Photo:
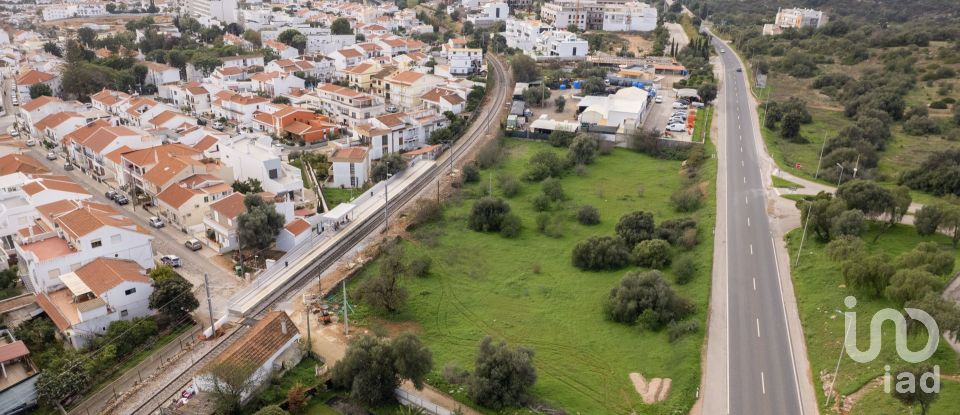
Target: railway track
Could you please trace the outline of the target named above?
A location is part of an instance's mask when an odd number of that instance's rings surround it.
[[[390,212],[398,212],[421,193],[427,186],[442,176],[444,168],[451,169],[456,162],[464,158],[492,127],[499,124],[499,115],[507,103],[512,90],[505,65],[499,58],[488,55],[488,70],[492,68],[492,85],[487,85],[487,93],[478,115],[473,118],[468,128],[457,142],[431,166],[400,193],[385,202]],[[284,287],[271,293],[254,306],[248,316],[260,317],[273,305],[300,291],[316,279],[317,275],[328,268],[383,225],[384,217],[380,214],[374,214],[367,217],[333,246],[322,254],[314,261],[295,273]],[[161,391],[135,409],[132,413],[145,415],[157,412],[164,413],[165,406],[175,400],[178,394],[190,384],[197,372],[213,360],[247,331],[247,326],[242,326],[221,337],[217,345],[195,362],[179,376],[166,384]]]

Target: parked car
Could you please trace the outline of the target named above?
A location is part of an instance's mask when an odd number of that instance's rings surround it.
[[[738,68],[737,67],[736,72],[742,72],[742,68]]]
[[[74,170],[74,165],[68,162],[66,162],[64,166],[64,170],[66,171],[70,171]]]
[[[662,103],[663,101],[663,97],[659,96],[656,96],[654,100],[655,103]]]
[[[57,158],[56,154],[53,152],[48,152],[46,155],[46,159],[49,160],[56,160]]]
[[[129,204],[129,199],[126,195],[122,194],[117,194],[115,198],[113,200],[119,205],[124,205]]]
[[[685,123],[686,122],[686,118],[678,117],[669,118],[667,124]]]
[[[395,113],[399,111],[399,109],[394,105],[389,105],[385,107],[386,112],[391,113]]]
[[[685,117],[689,114],[688,113],[687,111],[677,111],[670,115],[673,116],[678,116]]]
[[[186,241],[184,245],[189,249],[192,251],[197,251],[202,249],[202,245],[201,245],[200,241],[194,238],[191,238]]]
[[[676,124],[671,124],[666,127],[667,132],[668,131],[675,132],[681,132],[685,131],[685,125],[680,123],[674,123]]]
[[[153,216],[148,219],[149,225],[155,228],[161,228],[165,226],[165,225],[162,219],[158,217],[154,216]]]
[[[36,145],[37,143],[35,139],[29,138],[31,139],[26,140],[26,145],[31,147]]]
[[[115,200],[116,197],[118,193],[116,191],[112,190],[108,190],[104,195],[107,199],[111,200]]]
[[[690,105],[696,108],[702,108],[706,105],[704,103],[700,102],[694,102]]]
[[[675,102],[673,105],[673,108],[676,109],[687,109],[687,105],[683,104],[679,102]]]
[[[726,52],[724,48],[723,50],[721,47],[720,52],[720,53],[724,53]]]
[[[215,121],[212,125],[213,128],[217,130],[221,131],[225,129],[225,125],[223,122],[219,121]]]
[[[174,255],[165,255],[160,258],[160,262],[165,265],[173,267],[180,267],[182,264],[180,258]]]

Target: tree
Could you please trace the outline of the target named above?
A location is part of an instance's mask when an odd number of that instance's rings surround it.
[[[939,224],[941,229],[948,233],[951,237],[954,247],[956,247],[960,238],[960,206],[949,204],[942,204],[940,207],[941,214]]]
[[[57,346],[56,339],[57,330],[50,318],[36,317],[22,322],[13,330],[17,339],[22,340],[33,354],[38,355],[47,350],[52,346]]]
[[[96,31],[91,28],[87,27],[82,27],[77,30],[77,37],[81,44],[86,47],[90,48],[94,47],[94,43],[97,37]]]
[[[54,406],[58,404],[64,399],[79,393],[85,389],[91,380],[85,370],[84,366],[78,361],[74,359],[60,359],[56,365],[49,366],[44,368],[36,382],[35,387],[38,401],[48,403]]]
[[[655,228],[653,214],[642,211],[635,211],[622,216],[619,220],[615,228],[617,235],[631,248],[642,241],[652,239]]]
[[[107,3],[105,7],[105,9],[107,12],[112,14],[117,12],[117,5],[113,3]]]
[[[189,318],[189,314],[199,307],[199,303],[192,291],[193,285],[178,275],[168,266],[159,266],[150,272],[153,290],[149,298],[149,307],[167,316],[171,321],[176,322]]]
[[[838,261],[855,260],[860,258],[866,254],[866,246],[864,242],[861,238],[847,235],[848,236],[841,236],[829,242],[826,247],[827,256],[834,261]]]
[[[607,87],[602,78],[598,77],[590,77],[583,81],[581,85],[581,89],[584,95],[594,95],[601,94],[605,92]]]
[[[932,274],[926,271],[919,269],[901,269],[894,274],[890,280],[890,285],[886,287],[884,292],[886,297],[897,304],[902,307],[907,302],[921,299],[928,293],[934,293],[939,292],[943,288],[941,282]]]
[[[269,405],[261,408],[256,412],[255,411],[254,415],[288,415],[289,413],[281,408],[280,406],[276,405]]]
[[[261,37],[260,32],[254,30],[248,29],[243,32],[243,39],[251,43],[256,47],[260,47],[262,45],[262,41]]]
[[[568,148],[573,139],[577,136],[575,133],[562,130],[553,130],[548,137],[548,141],[552,146],[557,147]]]
[[[705,83],[698,87],[697,91],[703,103],[709,103],[715,100],[717,96],[718,92],[717,85],[710,83]]]
[[[390,176],[397,174],[407,166],[407,161],[398,153],[391,153],[379,159],[381,160],[375,165],[371,171],[371,176],[374,181],[380,181],[385,180]]]
[[[633,254],[637,265],[655,269],[662,269],[669,265],[671,261],[670,244],[666,241],[659,239],[652,239],[640,242],[634,247]]]
[[[344,357],[333,367],[331,380],[335,386],[349,390],[351,399],[367,405],[375,406],[391,402],[395,399],[395,390],[403,380],[411,380],[417,388],[422,388],[426,375],[432,367],[432,354],[413,334],[405,333],[391,341],[366,335],[362,335],[351,343]]]
[[[501,199],[488,196],[477,201],[471,209],[470,215],[468,221],[468,227],[474,231],[483,232],[496,232],[500,231],[505,216],[511,211],[510,205]]]
[[[530,158],[527,163],[528,167],[524,177],[531,181],[541,181],[549,177],[560,177],[566,167],[564,162],[555,152],[547,150],[542,150]]]
[[[296,413],[303,409],[309,397],[306,395],[307,389],[302,383],[296,381],[290,388],[287,393],[287,407],[290,412]]]
[[[230,23],[224,29],[225,33],[228,33],[236,36],[240,36],[243,32],[243,27],[236,23]]]
[[[472,183],[480,181],[480,171],[478,167],[474,164],[470,163],[465,165],[462,169],[462,178],[465,183]]]
[[[942,214],[941,206],[938,204],[927,204],[920,208],[916,213],[914,217],[914,223],[917,233],[921,236],[927,236],[935,234],[940,225]]]
[[[29,86],[29,94],[31,99],[35,99],[41,96],[53,96],[53,92],[50,86],[44,83],[37,83]]]
[[[781,122],[781,128],[780,132],[782,137],[791,141],[799,141],[800,136],[801,116],[795,112],[788,112],[783,115]]]
[[[350,22],[346,19],[341,17],[334,20],[331,24],[330,28],[333,35],[344,35],[353,34],[353,30],[350,25]]]
[[[467,391],[469,397],[474,401],[483,406],[494,409],[518,406],[527,402],[529,390],[536,382],[537,376],[533,361],[534,351],[522,347],[510,348],[503,340],[495,345],[491,337],[487,336],[480,343],[475,363],[475,371],[470,375]]]
[[[537,85],[529,87],[523,91],[523,99],[528,105],[541,107],[546,105],[551,96],[551,92],[548,87],[541,85]]]
[[[600,214],[598,209],[589,205],[585,205],[580,207],[577,211],[576,216],[578,222],[584,225],[594,225],[600,223]]]
[[[241,247],[248,247],[261,250],[268,248],[272,245],[285,222],[284,216],[276,210],[274,202],[265,200],[259,194],[248,194],[243,197],[246,211],[238,216],[237,220],[238,224],[238,237]]]
[[[541,186],[543,194],[548,197],[550,201],[561,201],[566,199],[566,196],[562,187],[560,180],[553,178],[548,178],[542,182]]]
[[[833,219],[831,227],[831,232],[830,236],[834,237],[847,235],[854,236],[860,236],[866,229],[865,217],[861,211],[854,209],[845,211]]]
[[[857,180],[852,180],[841,185],[836,192],[837,197],[845,201],[848,208],[853,209],[858,209],[864,213],[867,217],[876,218],[885,214],[893,214],[897,204],[891,191],[880,186],[873,181]]]
[[[566,100],[564,96],[560,95],[554,101],[556,112],[561,113],[563,112],[565,108]],[[560,130],[556,130],[554,131],[558,131]]]
[[[399,246],[393,246],[385,250],[381,256],[377,276],[368,279],[363,282],[358,290],[360,299],[372,307],[383,310],[389,313],[395,313],[404,305],[408,295],[406,289],[399,285],[399,280],[405,272],[405,265],[403,259],[403,252]]]
[[[233,183],[231,187],[235,191],[243,194],[260,193],[264,191],[261,183],[258,179],[250,178],[246,180],[238,180]]]
[[[925,374],[934,372],[933,367],[927,366],[922,367],[913,367],[898,370],[894,376],[896,382],[893,391],[893,397],[908,407],[919,405],[921,409],[921,415],[927,415],[930,406],[939,396],[939,390],[929,390],[924,387],[920,387],[921,377]],[[908,379],[912,379],[908,386],[902,389],[899,385],[899,380],[904,376]]]
[[[517,54],[510,58],[510,62],[514,78],[516,82],[531,82],[540,78],[540,72],[535,60],[529,56],[524,54]]]
[[[504,216],[500,226],[500,232],[501,236],[508,238],[512,238],[517,236],[520,232],[522,227],[522,222],[519,216],[514,213],[509,213]]]
[[[634,324],[639,321],[647,327],[655,330],[663,327],[672,322],[679,321],[693,312],[693,305],[687,300],[677,294],[669,285],[659,271],[649,271],[645,272],[629,272],[625,275],[617,286],[611,289],[605,308],[606,315],[613,321],[630,324]]]
[[[306,46],[307,39],[302,33],[295,29],[287,29],[279,34],[277,37],[278,41],[287,45],[295,48],[302,53],[305,50]]]
[[[622,268],[628,264],[630,260],[630,252],[626,245],[621,238],[608,236],[594,236],[576,244],[572,252],[572,264],[576,267],[582,270],[606,270]]]
[[[952,274],[954,267],[955,258],[951,251],[943,249],[935,242],[923,242],[915,246],[913,250],[904,253],[897,257],[895,267],[899,269],[916,269],[923,270],[936,275],[945,276]]]
[[[252,375],[256,369],[249,364],[234,360],[224,360],[212,364],[207,372],[211,383],[210,392],[213,398],[218,413],[238,413],[242,407],[242,399],[256,388],[255,379]]]
[[[592,163],[599,148],[599,144],[597,138],[588,134],[578,134],[569,146],[568,159],[573,165],[584,165]]]
[[[695,261],[688,255],[684,255],[674,262],[673,267],[674,274],[676,275],[676,283],[681,285],[686,284],[692,280],[697,271],[697,266]]]
[[[274,98],[271,101],[272,104],[276,104],[289,105],[291,101],[290,100],[290,99],[284,96],[278,96]]]
[[[890,278],[894,274],[895,270],[888,257],[881,255],[874,255],[854,261],[848,261],[843,264],[842,269],[842,273],[847,286],[851,288],[876,297],[880,295],[885,289],[889,283]]]
[[[46,52],[58,57],[63,57],[63,53],[61,48],[55,43],[51,42],[45,42],[42,49]]]

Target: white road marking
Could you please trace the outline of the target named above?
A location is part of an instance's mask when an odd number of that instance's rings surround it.
[[[743,160],[741,160],[741,166],[744,167],[745,167],[745,164]]]
[[[740,135],[739,138],[740,141],[742,141],[742,135]]]
[[[760,376],[761,374],[761,381],[762,393],[765,394],[765,383],[764,374],[761,370]]]
[[[745,196],[745,204],[749,204],[749,200],[747,196]]]
[[[760,329],[759,318],[756,319],[757,335],[759,339],[761,337],[760,333]]]
[[[749,217],[747,217],[747,224],[749,228],[751,226],[751,222]]]
[[[744,175],[743,179],[743,183],[746,183],[746,179]]]
[[[741,144],[740,149],[741,154],[743,152],[743,148]]]
[[[756,292],[756,280],[755,276],[752,280],[753,282],[753,288]]]
[[[753,249],[753,247],[751,243],[750,246],[750,255],[753,255],[754,254]]]
[[[787,318],[786,306],[783,302],[784,299],[780,273],[778,256],[775,242],[771,236],[771,244],[773,248],[774,256],[774,262],[776,266],[778,287],[781,294],[781,303],[784,321],[786,324],[787,338],[791,360],[791,368],[794,374],[795,380],[797,398],[800,403],[799,407],[801,415],[805,414],[799,383],[800,383],[798,374],[796,369],[796,365],[792,341],[792,336],[790,332],[790,326],[789,321]]]

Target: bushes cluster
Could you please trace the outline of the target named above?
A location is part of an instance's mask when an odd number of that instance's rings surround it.
[[[576,216],[577,221],[581,224],[586,225],[594,225],[600,223],[600,214],[598,209],[589,205],[585,205],[580,207],[577,211]]]
[[[960,196],[960,159],[960,150],[954,149],[947,149],[930,154],[916,169],[905,171],[899,179],[899,183],[907,186],[915,190],[921,190],[936,196],[942,196],[950,194]]]
[[[637,265],[655,269],[662,269],[669,265],[671,261],[670,243],[661,239],[650,239],[638,243],[634,248],[633,255]]]
[[[678,321],[691,314],[694,309],[692,303],[678,295],[665,280],[659,271],[648,271],[642,273],[634,272],[627,273],[616,287],[612,288],[605,306],[606,313],[611,320],[618,322],[630,324],[640,323],[651,329],[659,329],[673,322]]]
[[[526,172],[524,178],[531,181],[541,181],[549,177],[561,177],[564,171],[567,167],[566,162],[559,157],[554,151],[544,150],[533,155],[528,162],[528,167]]]
[[[572,255],[572,261],[574,266],[583,270],[605,270],[622,268],[630,262],[630,252],[627,246],[621,238],[609,236],[594,236],[575,244]]]

